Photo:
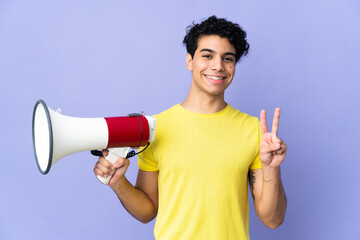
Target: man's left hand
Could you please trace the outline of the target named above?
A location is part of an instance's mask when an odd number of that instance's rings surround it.
[[[287,151],[287,146],[285,142],[280,138],[277,135],[279,125],[280,113],[280,108],[276,108],[274,115],[271,133],[268,130],[266,119],[266,111],[262,110],[260,114],[260,123],[262,134],[262,139],[260,143],[260,148],[259,153],[260,159],[263,165],[263,166],[270,167],[275,169],[280,167],[281,163],[284,161]]]

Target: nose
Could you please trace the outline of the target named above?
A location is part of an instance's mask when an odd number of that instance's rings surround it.
[[[213,58],[212,65],[212,70],[219,71],[224,71],[224,65],[223,60],[220,56],[220,58]]]

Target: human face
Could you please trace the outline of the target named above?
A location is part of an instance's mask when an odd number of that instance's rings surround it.
[[[188,70],[192,71],[192,91],[201,94],[201,93],[212,96],[223,96],[226,89],[230,84],[234,76],[235,70],[235,55],[236,51],[234,47],[227,38],[223,38],[217,35],[205,35],[198,38],[198,45],[193,58],[187,53],[186,62]]]

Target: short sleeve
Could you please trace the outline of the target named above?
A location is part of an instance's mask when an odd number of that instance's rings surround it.
[[[262,168],[261,159],[260,161],[259,154],[259,148],[262,136],[261,127],[260,128],[260,123],[258,120],[258,139],[257,150],[257,154],[255,158],[251,164],[249,168],[249,169],[254,170],[254,169],[258,169]]]
[[[148,148],[143,152],[138,155],[138,165],[139,169],[146,171],[159,171],[157,161],[155,161],[152,151],[151,143]],[[140,152],[143,149],[139,149]]]

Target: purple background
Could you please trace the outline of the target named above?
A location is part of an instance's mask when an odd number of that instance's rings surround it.
[[[50,1],[0,0],[0,75],[1,83],[0,106],[0,124],[2,155],[0,177],[0,239],[153,239],[153,222],[146,225],[139,223],[125,211],[112,190],[98,182],[92,171],[96,160],[87,152],[74,154],[59,161],[45,177],[39,173],[33,156],[31,126],[33,106],[38,99],[43,99],[53,109],[61,108],[63,114],[76,117],[122,116],[128,113],[144,111],[150,116],[184,100],[188,93],[191,77],[185,66],[185,49],[182,45],[185,29],[193,20],[198,21],[213,14],[237,22],[247,31],[251,49],[249,55],[238,64],[235,79],[227,92],[226,100],[233,106],[256,117],[263,107],[269,111],[268,121],[271,122],[273,109],[278,106],[282,108],[279,134],[288,144],[289,152],[281,170],[288,201],[286,221],[278,230],[269,230],[256,218],[251,200],[250,209],[250,232],[252,239],[357,239],[360,235],[359,173],[360,169],[358,139],[360,57],[360,4],[357,0],[255,1],[130,1]],[[135,181],[138,166],[134,158],[127,174],[130,181]]]

